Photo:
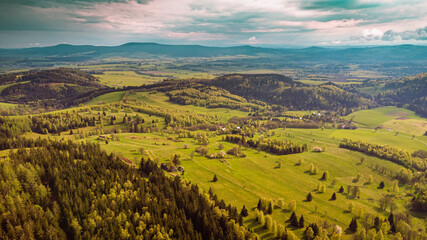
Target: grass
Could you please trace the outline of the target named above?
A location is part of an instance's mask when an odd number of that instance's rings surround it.
[[[19,104],[15,104],[0,102],[0,109],[13,109],[17,107],[18,105]]]
[[[174,140],[175,135],[158,133],[146,134],[126,133],[118,134],[120,141],[112,141],[107,144],[97,140],[94,135],[87,140],[97,142],[109,152],[119,152],[125,157],[137,164],[142,156],[137,150],[142,147],[148,155],[152,156],[160,162],[168,162],[172,154],[179,153],[182,157],[182,165],[186,170],[183,178],[207,190],[212,187],[221,199],[240,208],[244,205],[252,211],[260,197],[275,199],[284,198],[286,203],[293,199],[297,201],[297,215],[303,214],[307,222],[327,220],[346,228],[355,214],[346,213],[349,202],[353,202],[366,213],[387,217],[389,213],[379,210],[377,200],[391,189],[392,179],[373,170],[371,166],[378,164],[394,171],[398,171],[401,167],[393,163],[360,153],[338,148],[339,140],[336,136],[349,134],[344,130],[337,130],[277,129],[273,138],[277,138],[290,140],[308,144],[310,149],[315,146],[326,147],[326,152],[316,153],[311,151],[299,154],[279,156],[250,149],[244,150],[247,157],[243,158],[232,157],[225,159],[228,163],[223,163],[216,159],[211,159],[195,154],[194,159],[190,161],[190,154],[199,145],[192,139],[184,139]],[[337,192],[340,185],[358,185],[361,189],[361,199],[353,199],[345,194],[337,194],[338,200],[333,202],[329,200],[333,192]],[[222,141],[220,136],[209,137],[210,142],[207,147],[214,153],[219,152],[218,145],[223,144],[227,150],[237,145]],[[327,170],[330,174],[330,179],[324,183],[327,187],[325,193],[316,193],[315,189],[322,173]],[[273,214],[273,218],[279,223],[284,224],[291,214],[287,210],[276,209]],[[403,203],[411,198],[405,195],[410,189],[401,186],[397,202],[399,211],[404,211]],[[365,176],[372,175],[374,179],[373,185],[365,185],[363,180],[358,183],[351,182],[358,173]],[[306,173],[311,163],[319,167],[319,174],[311,175]],[[304,202],[306,195],[311,191],[314,197],[313,202]],[[380,181],[385,181],[386,189],[378,191],[377,187]],[[219,177],[218,182],[210,182],[215,173]],[[414,219],[414,224],[422,226],[422,219]],[[275,168],[278,160],[283,162],[282,168]],[[304,159],[302,167],[296,165],[299,159]],[[364,164],[358,164],[361,157],[365,158]],[[259,234],[267,236],[265,231],[259,229]],[[405,144],[408,149],[413,148],[412,144]],[[383,135],[384,139],[395,136]],[[188,144],[190,148],[184,149],[184,144]],[[331,185],[334,178],[336,182],[334,186]],[[365,130],[352,130],[356,132],[362,132]],[[397,136],[401,142],[405,140]],[[383,133],[374,133],[379,135]]]
[[[243,117],[248,115],[248,113],[237,110],[233,110],[224,108],[208,108],[191,105],[181,105],[170,102],[168,97],[164,93],[135,92],[129,94],[129,98],[134,98],[149,105],[154,106],[176,110],[181,111],[206,114],[215,115],[219,116],[220,122],[227,122],[230,118],[234,116]]]
[[[136,73],[133,71],[104,71],[104,74],[100,75],[93,75],[99,78],[101,82],[102,83],[108,86],[139,86],[145,84],[150,84],[163,80],[163,78],[155,77],[151,77],[147,75],[140,75]]]
[[[397,132],[401,132],[412,135],[423,135],[427,130],[427,121],[426,119],[416,115],[414,112],[403,108],[399,108],[392,106],[382,107],[373,109],[357,111],[345,117],[348,119],[353,119],[353,121],[359,124],[359,126],[370,128],[380,127],[384,129],[391,130]]]
[[[140,148],[144,149],[144,154],[152,157],[155,161],[167,163],[174,153],[180,154],[185,173],[181,177],[189,182],[197,184],[206,191],[212,187],[220,198],[240,209],[244,204],[250,211],[250,216],[244,222],[264,239],[271,239],[271,235],[261,226],[253,221],[254,209],[260,197],[273,199],[284,198],[286,205],[292,198],[297,201],[297,215],[302,214],[308,223],[327,220],[332,223],[339,225],[345,229],[355,214],[346,212],[349,202],[354,202],[357,208],[362,208],[364,212],[387,218],[388,212],[381,211],[378,207],[378,199],[390,191],[393,179],[376,171],[371,167],[377,164],[395,172],[402,168],[391,162],[350,150],[337,148],[341,139],[346,138],[382,144],[387,144],[405,149],[410,152],[421,149],[427,149],[427,137],[421,136],[413,137],[403,133],[396,136],[391,131],[362,128],[354,130],[324,129],[286,129],[278,129],[269,132],[270,137],[294,141],[307,144],[311,150],[315,145],[327,150],[319,154],[311,151],[299,154],[280,156],[249,149],[243,150],[248,157],[242,158],[229,156],[224,163],[216,159],[209,159],[196,153],[191,161],[190,154],[199,146],[193,138],[177,139],[177,135],[163,132],[151,133],[127,133],[115,134],[120,140],[107,142],[97,140],[97,134],[78,141],[87,141],[96,142],[109,153],[117,153],[138,165],[141,158]],[[210,109],[189,105],[185,106],[169,102],[168,97],[162,93],[132,92],[129,97],[150,105],[181,111],[216,114],[225,122],[232,116],[247,116],[246,112],[224,109]],[[331,195],[341,186],[356,185],[361,188],[361,199],[354,199],[346,194],[337,194],[337,201],[329,201]],[[222,137],[206,132],[210,134],[208,147],[213,154],[219,152],[218,144],[223,144],[226,150],[238,145],[222,141]],[[404,109],[378,109],[373,114],[394,118],[403,114],[411,117],[411,112]],[[397,211],[405,212],[404,203],[409,200],[409,187],[401,186],[396,201],[398,207]],[[287,220],[291,213],[285,209],[275,209],[272,216],[278,223],[288,225]],[[325,193],[317,193],[315,189],[324,170],[330,172],[330,179],[324,182],[327,187]],[[50,136],[31,133],[27,137],[47,137],[59,139],[75,139],[69,132],[64,132],[59,136]],[[355,176],[359,173],[366,177],[372,174],[374,182],[365,186],[364,179],[357,183],[352,182]],[[94,104],[105,99],[122,99],[123,91],[112,95],[106,94],[93,101]],[[424,213],[411,220],[416,228],[424,228],[423,221]],[[318,166],[319,172],[316,176],[307,173],[310,164]],[[304,201],[308,192],[312,192],[314,199],[311,203]],[[123,112],[114,113],[106,110],[107,115],[114,114],[119,120],[124,116]],[[387,186],[384,190],[378,190],[377,186],[383,180]],[[95,130],[93,126],[79,129],[87,133]],[[160,118],[154,117],[142,116],[149,121]],[[282,161],[282,168],[276,168],[277,161]],[[120,125],[105,126],[106,129],[120,127]],[[215,173],[219,182],[211,182]],[[304,162],[300,167],[296,164],[301,158]],[[297,235],[302,238],[302,230],[296,230]],[[364,164],[360,164],[361,157],[365,158]],[[190,149],[184,149],[184,144],[188,144]],[[306,112],[291,112],[295,114],[303,114]],[[97,116],[97,110],[90,113]],[[346,234],[345,239],[351,237]]]
[[[125,93],[124,91],[122,91],[118,92],[108,93],[97,97],[89,101],[84,104],[86,106],[90,106],[100,104],[111,103],[119,101],[122,99]]]

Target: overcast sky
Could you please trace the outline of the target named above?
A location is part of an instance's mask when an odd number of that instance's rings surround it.
[[[0,0],[0,48],[45,46],[63,43],[99,45],[118,45],[128,42],[153,42],[173,44],[197,44],[213,46],[222,46],[247,44],[254,45],[303,46],[327,46],[405,44],[406,43],[427,45],[427,0],[421,0],[83,0],[79,1],[67,0]]]

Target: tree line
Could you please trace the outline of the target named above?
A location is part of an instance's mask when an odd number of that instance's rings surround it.
[[[259,140],[249,139],[245,136],[237,135],[226,135],[223,140],[230,142],[235,143],[264,151],[275,154],[282,155],[298,153],[303,153],[301,152],[307,151],[307,145],[288,141],[273,139],[265,139]]]

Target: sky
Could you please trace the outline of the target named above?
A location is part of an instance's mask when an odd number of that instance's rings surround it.
[[[279,46],[283,47],[308,46],[388,45],[407,44],[427,45],[427,1],[423,0],[78,0],[0,0],[0,48],[22,48],[54,45],[58,44],[97,45],[113,46],[131,42],[154,42],[168,44],[197,44],[211,46],[249,45],[260,46]]]

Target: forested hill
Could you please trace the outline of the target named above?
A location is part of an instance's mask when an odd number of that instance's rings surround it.
[[[415,76],[402,78],[385,84],[380,93],[378,94],[377,99],[378,102],[384,105],[392,105],[404,107],[407,107],[412,110],[425,117],[427,117],[427,73],[423,73]]]
[[[3,75],[0,79],[0,85],[10,84],[2,90],[0,94],[0,100],[3,101],[21,103],[27,103],[32,101],[47,100],[66,102],[77,97],[81,97],[89,92],[100,89],[105,89],[106,87],[99,83],[97,79],[91,75],[76,69],[69,69],[62,68],[58,69],[48,70]]]
[[[6,59],[9,64],[11,60],[36,62],[42,60],[43,63],[60,61],[63,62],[75,62],[106,58],[116,56],[138,58],[155,57],[170,57],[174,58],[189,57],[206,57],[231,56],[245,55],[252,56],[260,55],[274,57],[276,55],[281,62],[284,58],[288,61],[320,62],[324,63],[329,62],[340,63],[347,62],[374,63],[376,64],[390,62],[394,63],[399,62],[403,59],[416,62],[425,62],[425,57],[427,50],[427,46],[405,45],[368,47],[338,48],[328,48],[312,47],[299,49],[281,48],[271,48],[248,46],[218,47],[212,47],[197,45],[172,45],[153,43],[127,43],[119,46],[101,46],[60,44],[55,46],[14,49],[0,49],[0,60]]]
[[[206,239],[256,239],[242,224],[242,218],[235,207],[228,206],[211,191],[203,194],[196,185],[191,185],[181,181],[179,177],[173,178],[166,176],[154,161],[141,159],[140,169],[132,168],[118,157],[101,150],[100,145],[93,143],[84,143],[80,144],[69,141],[30,140],[22,139],[0,138],[0,150],[10,147],[18,148],[10,153],[6,160],[0,162],[0,191],[3,195],[0,199],[0,239],[193,239],[197,240]]]
[[[332,110],[349,109],[353,108],[358,109],[366,108],[375,104],[370,100],[362,97],[356,94],[345,91],[332,84],[326,84],[318,86],[310,86],[292,80],[286,76],[275,74],[232,74],[219,77],[209,82],[209,84],[226,89],[231,93],[250,99],[254,99],[273,104],[285,106],[291,110],[300,110],[315,109]]]

